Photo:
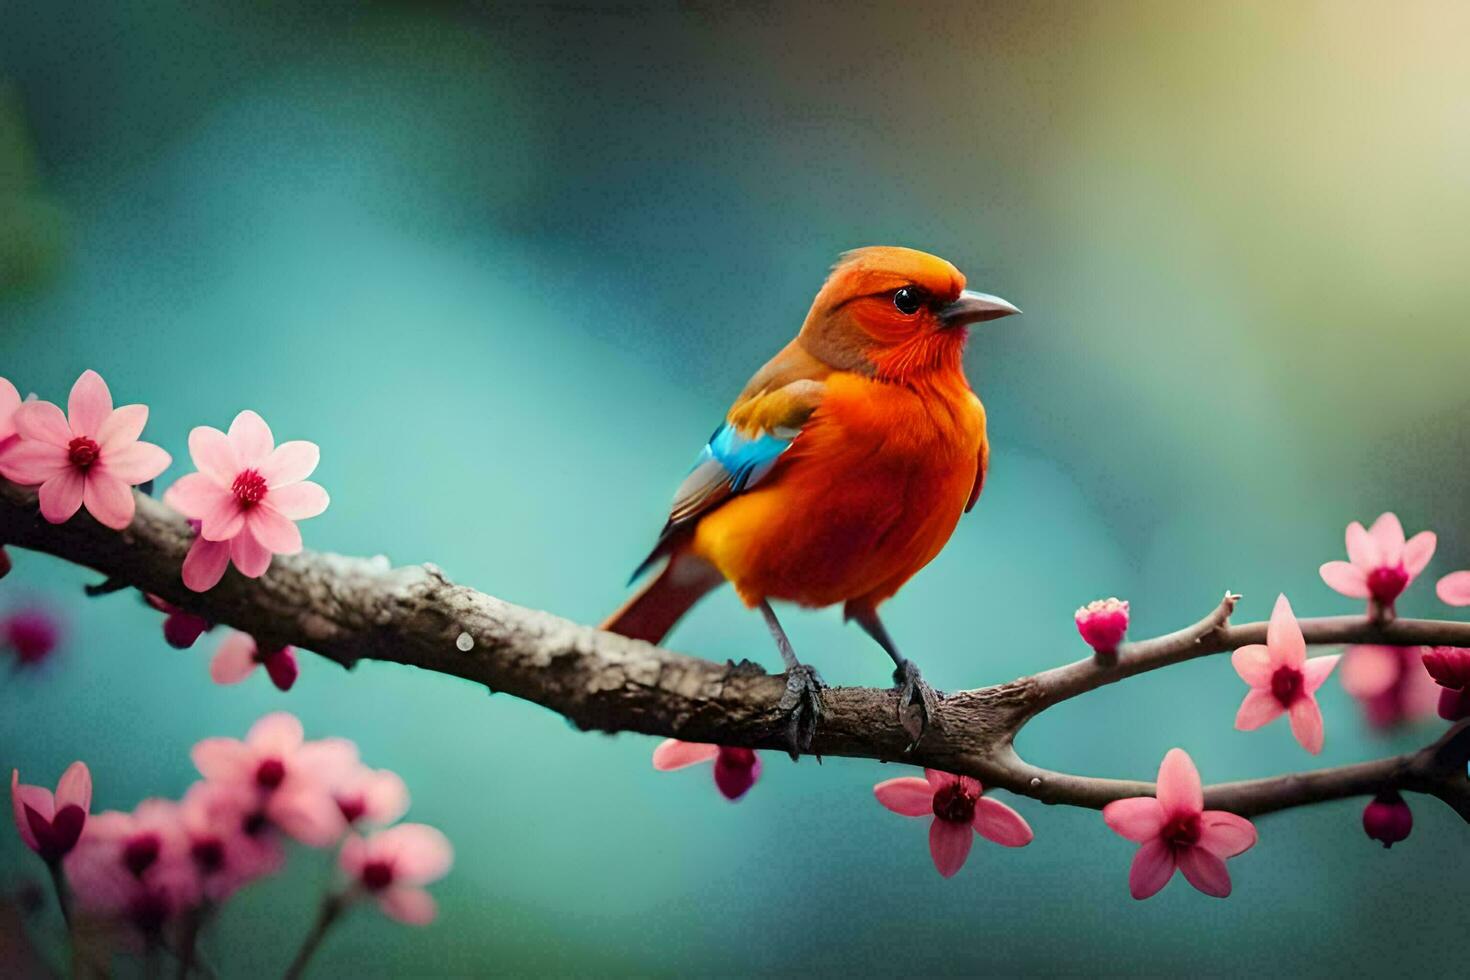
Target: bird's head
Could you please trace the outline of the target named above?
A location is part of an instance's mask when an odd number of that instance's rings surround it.
[[[1021,312],[1015,305],[997,297],[965,289],[966,279],[948,260],[904,247],[872,246],[849,251],[840,258],[815,300],[801,330],[801,341],[808,351],[834,368],[862,373],[888,380],[908,380],[936,370],[959,369],[969,325]]]

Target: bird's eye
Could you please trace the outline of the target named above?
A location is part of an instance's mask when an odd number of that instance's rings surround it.
[[[894,293],[893,300],[895,307],[906,316],[915,314],[924,303],[924,295],[922,290],[914,286],[906,286],[899,289]]]

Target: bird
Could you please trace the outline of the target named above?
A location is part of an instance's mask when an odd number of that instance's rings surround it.
[[[786,668],[787,688],[778,706],[787,716],[787,748],[793,758],[809,750],[823,713],[821,675],[798,658],[771,604],[777,600],[812,609],[842,604],[845,621],[854,621],[893,659],[898,719],[916,745],[937,715],[938,697],[912,661],[903,656],[879,615],[879,607],[939,553],[982,492],[989,463],[986,412],[963,372],[963,356],[971,325],[1022,312],[1003,298],[967,289],[965,276],[947,260],[904,246],[868,246],[844,252],[832,268],[795,337],[750,378],[676,490],[661,534],[633,576],[634,583],[662,562],[660,569],[600,626],[604,630],[658,644],[696,602],[728,581],[746,607],[760,611]]]

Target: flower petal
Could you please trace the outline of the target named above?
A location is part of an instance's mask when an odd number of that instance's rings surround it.
[[[714,759],[718,755],[719,749],[716,745],[680,741],[676,739],[667,739],[660,743],[653,753],[652,762],[654,769],[660,771],[671,771]]]
[[[1385,693],[1398,681],[1403,669],[1401,657],[1395,648],[1378,645],[1357,645],[1350,648],[1343,661],[1340,678],[1343,688],[1352,696],[1359,699],[1373,698]]]
[[[231,547],[227,542],[210,542],[198,536],[193,542],[182,565],[182,578],[186,587],[196,592],[204,592],[214,587],[221,579],[229,563]]]
[[[358,878],[368,858],[366,843],[362,836],[354,833],[349,835],[343,843],[338,860],[339,866],[346,875],[352,878]]]
[[[1269,689],[1253,688],[1242,701],[1234,723],[1237,730],[1248,731],[1257,729],[1279,717],[1286,710]]]
[[[227,636],[221,643],[210,664],[210,677],[216,684],[227,685],[238,683],[247,678],[258,666],[255,656],[257,647],[254,639],[245,633],[235,632]]]
[[[74,436],[62,410],[53,403],[38,400],[24,403],[15,411],[12,421],[18,434],[24,439],[66,448]]]
[[[232,422],[228,432],[228,437],[234,448],[242,468],[257,468],[270,455],[274,448],[274,439],[270,428],[258,414],[250,410],[246,410],[239,413]]]
[[[164,501],[185,516],[199,520],[209,511],[223,506],[234,497],[203,473],[194,472],[179,478],[164,493]]]
[[[269,568],[273,554],[261,545],[247,529],[231,539],[229,543],[231,559],[240,573],[248,578],[259,578]]]
[[[933,803],[934,789],[926,780],[915,777],[900,777],[881,782],[875,785],[873,791],[878,802],[887,809],[898,814],[911,817],[917,817],[934,814]]]
[[[308,519],[319,515],[326,510],[329,504],[329,496],[323,487],[311,481],[304,481],[269,490],[268,503],[285,517],[294,521]]]
[[[217,737],[210,737],[197,742],[191,751],[191,758],[200,774],[209,780],[224,783],[234,783],[253,778],[253,765],[254,754],[248,746],[236,739]]]
[[[246,518],[245,510],[238,499],[233,494],[224,494],[213,499],[212,507],[200,517],[201,523],[200,535],[209,541],[228,541],[244,533]]]
[[[97,438],[103,425],[114,409],[110,390],[99,374],[92,370],[86,370],[72,386],[68,403],[68,417],[73,435]]]
[[[437,912],[436,902],[429,893],[421,888],[405,886],[398,886],[387,889],[379,898],[379,908],[388,916],[402,923],[412,925],[425,925],[433,921]]]
[[[299,553],[303,546],[301,534],[295,523],[284,517],[267,502],[263,501],[246,512],[246,524],[248,531],[262,547],[274,554],[290,555]]]
[[[401,824],[381,832],[382,845],[393,855],[394,878],[413,885],[421,885],[443,878],[453,864],[453,850],[446,836],[435,828],[422,824]]]
[[[1196,846],[1185,849],[1178,856],[1179,869],[1193,886],[1202,893],[1213,897],[1224,898],[1231,894],[1231,882],[1224,860],[1202,847]]]
[[[1417,577],[1427,566],[1432,558],[1437,546],[1437,537],[1433,531],[1424,531],[1417,534],[1406,543],[1403,552],[1403,562],[1411,580]]]
[[[318,445],[306,441],[296,440],[282,443],[259,465],[258,470],[271,490],[306,479],[318,467],[320,451]]]
[[[1436,592],[1439,598],[1448,605],[1460,607],[1470,605],[1470,571],[1459,571],[1448,574],[1437,582]]]
[[[302,746],[304,739],[304,732],[301,722],[293,715],[287,712],[279,711],[265,715],[254,723],[247,733],[246,742],[252,749],[262,752],[282,754],[292,753]]]
[[[84,762],[76,761],[69,766],[59,781],[54,799],[57,809],[70,805],[79,806],[84,812],[90,810],[93,787],[90,771]]]
[[[1405,534],[1398,517],[1393,512],[1384,512],[1368,531],[1378,547],[1381,563],[1387,565],[1395,565],[1404,558]]]
[[[1231,662],[1238,675],[1250,686],[1260,688],[1269,686],[1276,667],[1270,655],[1269,648],[1259,643],[1239,648],[1232,655]]]
[[[1288,601],[1284,594],[1279,596],[1268,624],[1267,645],[1277,663],[1300,668],[1305,658],[1306,646],[1302,632]]]
[[[188,444],[190,453],[196,467],[222,488],[229,488],[242,468],[233,445],[225,433],[208,426],[198,426],[189,433]]]
[[[1367,572],[1383,563],[1383,558],[1379,545],[1372,535],[1359,522],[1354,521],[1346,528],[1346,550],[1352,564]]]
[[[1226,811],[1211,810],[1203,813],[1201,819],[1201,833],[1198,846],[1221,858],[1233,857],[1247,850],[1257,842],[1258,836],[1253,824],[1247,819]]]
[[[1324,740],[1324,725],[1320,707],[1312,695],[1303,695],[1294,702],[1289,711],[1290,727],[1294,736],[1304,749],[1314,755],[1320,753]]]
[[[1022,816],[1009,806],[996,800],[983,796],[976,801],[973,823],[974,830],[986,839],[1003,846],[1012,847],[1026,846],[1034,839],[1034,833]]]
[[[94,467],[87,474],[84,484],[84,503],[89,513],[100,523],[115,530],[123,530],[131,523],[135,512],[135,500],[131,486],[102,468]]]
[[[48,821],[54,816],[54,802],[51,792],[43,788],[19,783],[18,770],[12,769],[12,805],[14,822],[23,841],[28,848],[34,851],[39,849],[39,843],[31,827],[29,818],[26,812],[27,808],[31,809]]]
[[[1157,837],[1166,819],[1163,809],[1158,800],[1152,797],[1136,797],[1118,800],[1104,806],[1102,813],[1107,826],[1124,838],[1140,843]]]
[[[926,768],[924,771],[926,781],[936,790],[952,785],[958,781],[959,777],[955,775],[937,770]]]
[[[973,845],[974,834],[970,825],[941,819],[936,817],[931,824],[929,838],[931,856],[936,868],[943,877],[950,878],[962,868]]]
[[[1141,900],[1151,897],[1164,887],[1172,876],[1176,866],[1172,850],[1166,842],[1156,838],[1142,844],[1135,855],[1130,869],[1129,882],[1130,893],[1134,899]]]
[[[397,821],[409,808],[409,794],[403,779],[390,770],[377,770],[367,781],[364,788],[364,798],[366,805],[366,814],[372,821],[385,824]]]
[[[139,441],[130,443],[118,449],[105,451],[99,465],[94,467],[94,471],[101,469],[132,486],[157,478],[171,464],[171,455],[154,444]]]
[[[1342,656],[1334,654],[1316,657],[1306,660],[1302,669],[1305,691],[1310,694],[1318,690],[1330,675]]]
[[[25,486],[39,485],[71,467],[66,449],[46,442],[31,440],[22,440],[8,447],[0,459],[0,473],[13,482]]]
[[[95,438],[103,451],[120,449],[138,440],[147,422],[149,411],[146,405],[134,404],[117,408],[110,413],[98,429]]]
[[[46,520],[54,524],[64,523],[72,517],[82,505],[86,481],[82,472],[72,467],[68,467],[42,484],[38,493],[41,513]]]
[[[332,844],[339,838],[347,825],[335,800],[315,785],[307,787],[293,790],[279,789],[271,796],[266,808],[269,818],[288,835],[307,846],[322,847]]]
[[[1159,769],[1156,796],[1167,818],[1180,814],[1198,814],[1203,808],[1202,784],[1197,770],[1189,755],[1181,748],[1174,748],[1167,753]]]
[[[1321,578],[1330,588],[1347,597],[1361,599],[1366,599],[1369,595],[1366,572],[1360,566],[1344,561],[1330,561],[1320,567]]]

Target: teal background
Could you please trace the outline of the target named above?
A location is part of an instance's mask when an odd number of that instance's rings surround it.
[[[994,451],[985,497],[943,554],[888,607],[891,630],[937,686],[951,689],[997,682],[1081,656],[1070,612],[1098,595],[1130,597],[1138,637],[1193,622],[1229,587],[1246,594],[1241,616],[1263,619],[1282,590],[1303,615],[1351,612],[1315,570],[1341,554],[1343,525],[1395,508],[1410,531],[1437,529],[1441,551],[1400,609],[1439,616],[1432,580],[1470,562],[1466,450],[1470,217],[1470,11],[1460,4],[613,4],[24,3],[2,0],[0,26],[0,374],[57,402],[84,367],[101,370],[118,399],[152,406],[148,435],[176,456],[161,485],[187,471],[186,432],[256,408],[279,436],[318,441],[332,508],[303,527],[309,547],[441,564],[459,582],[588,623],[615,607],[691,457],[750,373],[793,333],[834,256],[860,243],[905,243],[937,252],[1027,313],[976,330],[966,363],[990,412]],[[65,650],[42,676],[8,676],[0,693],[0,766],[48,783],[75,757],[93,766],[100,808],[185,789],[190,744],[285,707],[315,736],[344,735],[410,784],[414,818],[444,828],[458,850],[434,926],[413,931],[361,910],[327,941],[316,976],[446,973],[1458,973],[1462,966],[1470,834],[1446,807],[1414,798],[1415,834],[1388,853],[1362,836],[1357,800],[1263,818],[1259,846],[1231,863],[1235,896],[1219,903],[1176,882],[1145,904],[1127,898],[1128,845],[1091,813],[1010,799],[1037,830],[1033,846],[1010,852],[979,842],[962,874],[945,882],[929,866],[924,825],[881,810],[870,786],[904,770],[840,758],[796,765],[769,753],[762,782],[736,806],[717,796],[706,772],[653,773],[649,737],[579,734],[555,714],[447,677],[369,662],[352,674],[307,656],[296,690],[208,682],[212,637],[182,654],[162,644],[157,616],[128,595],[85,601],[80,570],[19,552],[0,610],[44,600],[67,617]],[[1221,657],[1107,688],[1047,713],[1020,740],[1031,762],[1090,774],[1150,778],[1168,747],[1185,746],[1210,782],[1348,762],[1424,744],[1437,723],[1387,738],[1367,731],[1335,678],[1324,692],[1327,748],[1311,761],[1280,724],[1250,735],[1231,728],[1243,687]],[[302,852],[286,875],[251,888],[228,907],[206,946],[227,977],[275,973],[304,933],[330,861]],[[886,684],[886,657],[829,611],[786,615],[797,648],[837,684]],[[700,607],[669,640],[680,650],[778,664],[762,626],[725,590]],[[0,847],[0,885],[40,877],[40,865],[9,834]]]

